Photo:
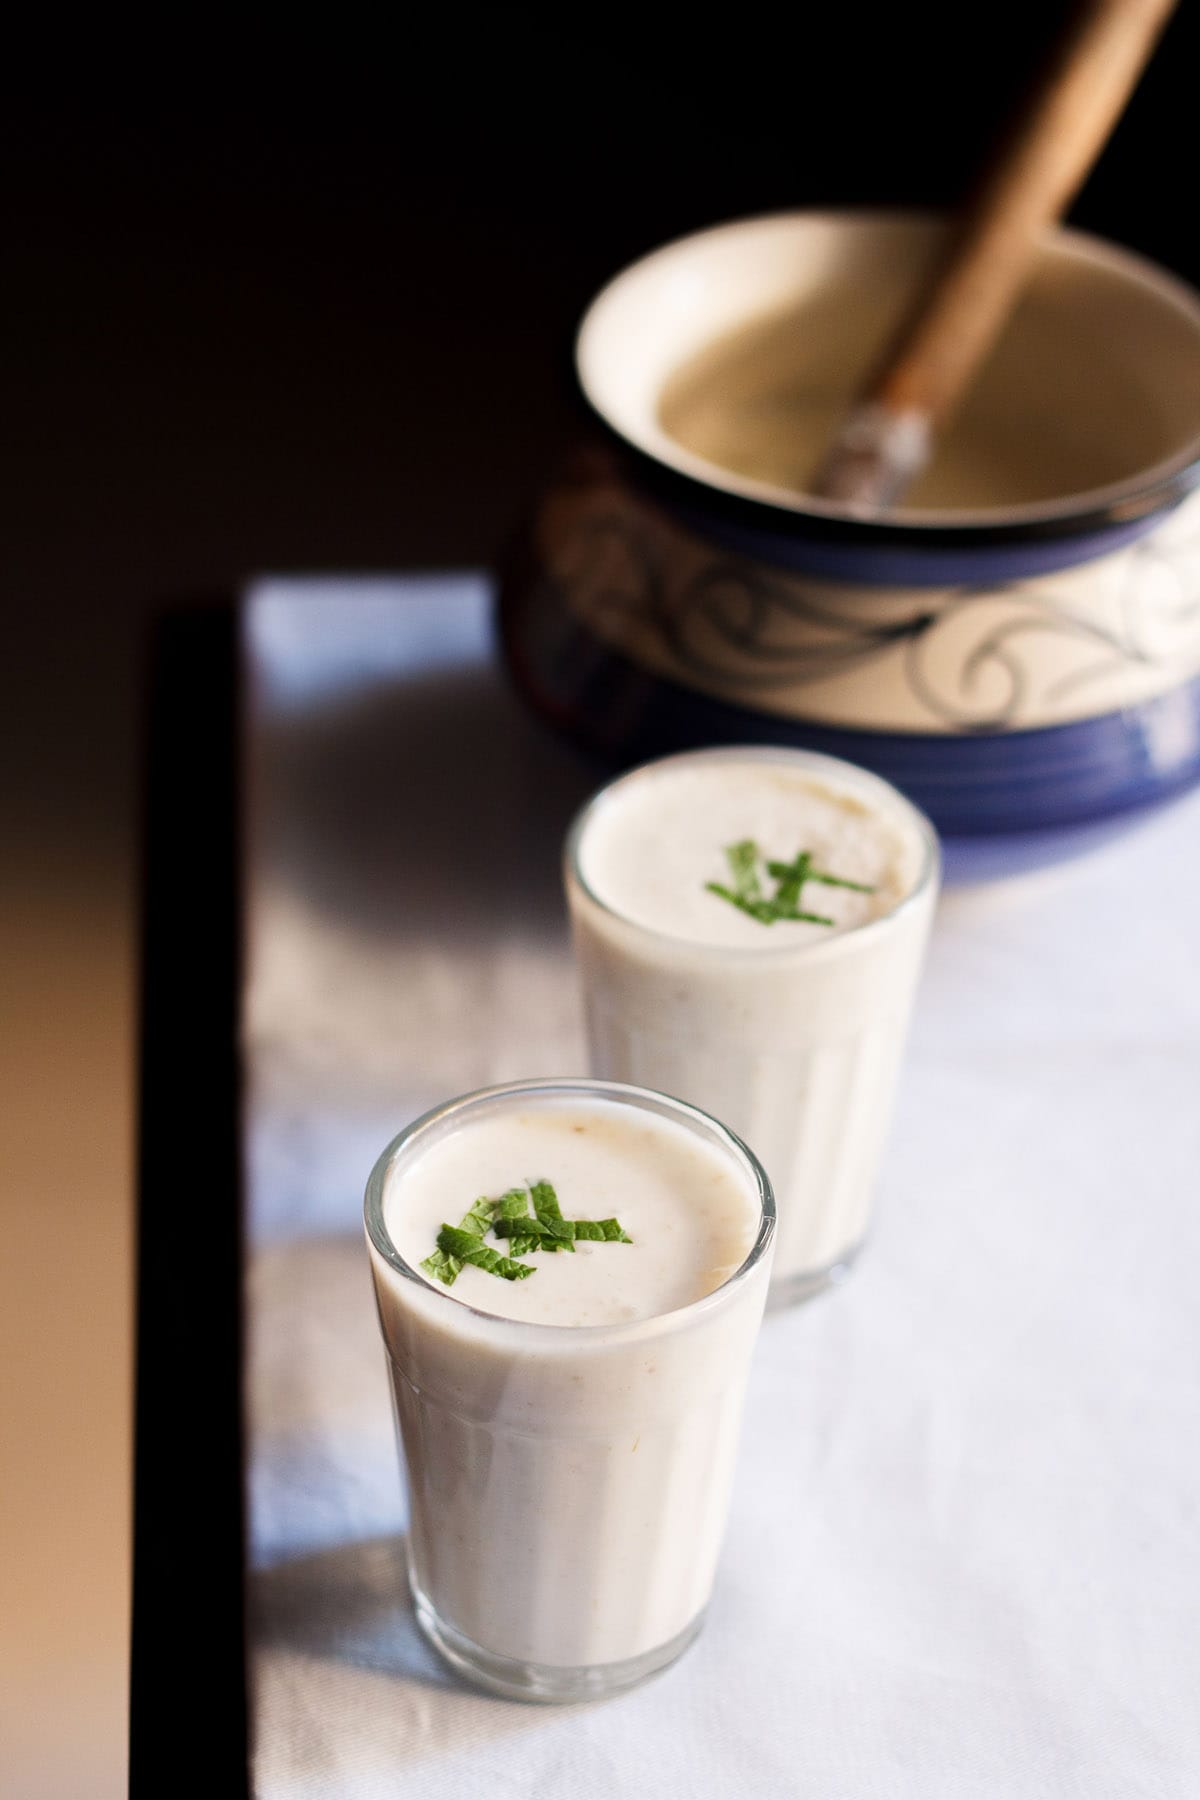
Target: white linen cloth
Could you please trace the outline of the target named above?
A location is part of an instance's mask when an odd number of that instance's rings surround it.
[[[937,1800],[1195,1800],[1200,1774],[1200,796],[1178,801],[1086,858],[999,886],[946,893],[934,929],[870,1246],[845,1287],[764,1323],[752,1378],[729,1532],[705,1632],[678,1664],[640,1689],[606,1703],[550,1710],[492,1699],[458,1684],[419,1637],[403,1580],[404,1505],[361,1227],[362,1188],[374,1158],[400,1126],[437,1100],[498,1080],[585,1068],[558,871],[561,832],[597,774],[524,717],[496,665],[482,577],[261,583],[248,601],[247,1061],[249,1534],[247,1573],[256,1795],[268,1800],[393,1796],[597,1800],[610,1796]]]

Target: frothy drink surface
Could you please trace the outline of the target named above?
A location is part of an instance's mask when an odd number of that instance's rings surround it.
[[[531,1251],[521,1257],[537,1271],[527,1279],[509,1281],[470,1265],[463,1266],[450,1290],[454,1298],[482,1311],[531,1322],[577,1327],[617,1324],[673,1311],[711,1292],[737,1271],[753,1244],[758,1222],[757,1206],[727,1158],[669,1120],[619,1107],[573,1102],[542,1103],[477,1117],[436,1143],[385,1192],[384,1215],[393,1243],[413,1269],[431,1253],[443,1223],[456,1224],[474,1201],[542,1180],[552,1183],[564,1218],[598,1220],[617,1216],[632,1243],[578,1242],[574,1252]],[[503,1254],[508,1246],[489,1233],[484,1241]]]
[[[911,835],[857,795],[814,776],[767,760],[713,759],[654,767],[626,782],[590,821],[579,852],[582,876],[601,901],[632,922],[688,942],[769,951],[851,929],[892,910],[909,892],[918,876],[918,850]],[[765,860],[792,861],[801,850],[812,853],[813,867],[873,889],[870,893],[823,884],[808,884],[803,891],[802,907],[832,920],[832,926],[783,919],[767,927],[709,891],[708,882],[729,883],[726,848],[750,839]]]

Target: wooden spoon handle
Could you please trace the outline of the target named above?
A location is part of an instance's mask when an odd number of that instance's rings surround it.
[[[839,459],[840,437],[813,492],[870,505],[864,482],[864,449],[874,437],[891,438],[891,458],[919,466],[921,447],[950,414],[1007,319],[1036,254],[1042,232],[1068,205],[1106,142],[1177,0],[1091,0],[1068,32],[997,164],[981,189],[931,290],[892,346],[882,370],[846,423],[853,454]]]

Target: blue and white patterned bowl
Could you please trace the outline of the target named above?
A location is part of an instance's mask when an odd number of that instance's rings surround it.
[[[795,213],[737,222],[670,244],[621,273],[591,304],[577,339],[577,373],[597,433],[541,504],[522,560],[502,592],[502,636],[518,686],[544,715],[620,762],[700,743],[761,741],[802,745],[862,763],[901,787],[947,835],[1010,867],[1070,848],[1095,831],[1200,779],[1200,297],[1134,254],[1072,231],[1057,231],[1045,247],[1027,297],[979,383],[979,419],[1038,464],[1049,444],[1072,492],[1038,491],[862,520],[756,476],[732,472],[681,444],[662,425],[663,397],[677,373],[714,343],[765,320],[788,319],[803,379],[852,392],[944,242],[945,224],[923,216]]]

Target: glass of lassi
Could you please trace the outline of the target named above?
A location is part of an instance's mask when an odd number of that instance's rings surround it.
[[[418,1622],[448,1663],[481,1685],[507,1696],[548,1702],[596,1698],[626,1688],[674,1660],[701,1629],[723,1536],[750,1356],[765,1303],[775,1222],[772,1189],[756,1158],[734,1135],[693,1106],[630,1085],[561,1078],[492,1088],[439,1107],[402,1132],[381,1155],[366,1187],[365,1226],[409,1497],[408,1567]]]
[[[907,1027],[939,881],[939,846],[931,823],[890,784],[847,762],[798,750],[755,746],[698,750],[641,766],[599,791],[577,817],[566,840],[565,881],[583,987],[592,1073],[676,1094],[726,1123],[754,1148],[774,1184],[779,1214],[771,1306],[810,1296],[846,1274],[865,1238]]]

